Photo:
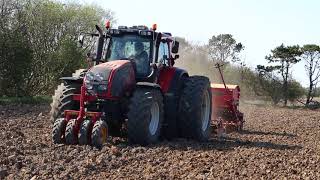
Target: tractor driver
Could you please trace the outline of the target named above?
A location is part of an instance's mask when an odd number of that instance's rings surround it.
[[[148,59],[148,53],[144,50],[144,46],[142,42],[136,42],[134,45],[135,53],[132,57],[135,61],[137,69],[137,72],[140,74],[146,74],[147,71],[149,66]]]

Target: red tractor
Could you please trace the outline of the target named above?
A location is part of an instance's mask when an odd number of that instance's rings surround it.
[[[157,142],[161,137],[169,139],[176,137],[182,137],[202,141],[208,140],[210,133],[212,102],[211,88],[209,78],[201,76],[189,76],[185,70],[173,67],[175,61],[178,57],[179,42],[169,33],[156,32],[156,24],[150,29],[145,26],[141,26],[110,28],[110,23],[106,23],[106,32],[96,26],[98,33],[89,35],[97,37],[95,52],[87,55],[93,62],[91,67],[70,77],[62,77],[63,83],[59,85],[53,97],[51,116],[53,123],[52,139],[54,143],[79,144],[90,144],[100,149],[108,136],[120,136],[127,135],[129,142],[145,145]],[[80,44],[84,44],[82,35],[79,39]]]

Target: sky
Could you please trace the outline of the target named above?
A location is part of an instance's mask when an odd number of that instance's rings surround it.
[[[83,3],[98,5],[113,11],[117,20],[117,25],[145,25],[150,26],[156,22],[159,31],[170,32],[175,36],[183,37],[195,43],[206,44],[213,35],[224,34],[228,33],[233,35],[236,40],[244,45],[245,49],[241,55],[250,67],[255,68],[257,64],[266,64],[265,56],[269,54],[271,50],[283,43],[286,45],[320,44],[320,0],[196,0],[163,0],[159,1],[145,0],[82,0]],[[300,82],[303,86],[307,86],[308,82],[303,63],[299,63],[293,66],[292,74],[294,78]]]

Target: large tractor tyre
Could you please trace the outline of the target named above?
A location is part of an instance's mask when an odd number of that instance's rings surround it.
[[[65,138],[66,144],[71,145],[77,144],[78,142],[78,135],[76,131],[76,119],[72,119],[68,121],[65,133]]]
[[[92,144],[95,147],[99,149],[101,149],[103,145],[106,141],[108,137],[108,127],[106,122],[101,120],[97,121],[96,121],[93,127],[91,138]]]
[[[171,99],[167,100],[165,98],[165,105],[164,103],[165,109],[165,116],[164,125],[162,130],[162,134],[165,139],[170,140],[175,139],[173,138],[179,137],[178,126],[178,120],[179,114],[176,112],[178,112],[179,104],[181,96],[180,92],[182,91],[184,79],[189,78],[184,76],[179,80],[179,83],[176,95],[175,93],[174,96],[174,98],[170,97],[169,98]]]
[[[90,120],[84,120],[81,125],[80,128],[78,137],[79,145],[85,145],[90,144],[91,140],[90,141],[91,137],[92,123],[92,121]]]
[[[75,94],[79,94],[80,92],[80,86],[77,84],[69,84],[61,83],[58,87],[55,92],[55,94],[52,98],[53,100],[51,104],[50,119],[51,122],[54,123],[56,119],[64,117],[64,111],[67,110],[75,110],[79,109],[79,102],[73,100],[73,95]]]
[[[151,88],[145,88],[137,88],[134,93],[129,106],[128,119],[128,136],[129,142],[138,144],[142,145],[146,145],[154,143],[158,141],[161,132],[160,132],[164,117],[163,102],[163,97],[160,90]]]
[[[55,144],[61,144],[65,142],[65,133],[67,122],[63,119],[65,118],[60,118],[56,120],[53,126],[52,137],[54,145]]]
[[[207,141],[209,138],[211,125],[211,111],[212,103],[211,101],[212,97],[209,78],[201,76],[192,76],[184,80],[184,85],[181,96],[180,103],[178,123],[178,127],[181,136],[186,138],[193,139],[199,141]]]
[[[60,84],[55,91],[55,93],[53,97],[52,95],[52,100],[53,100],[51,104],[50,119],[51,122],[54,123],[56,119],[60,118],[64,116],[64,111],[67,110],[75,110],[79,109],[79,102],[73,100],[73,95],[76,94],[80,94],[81,83],[69,83],[65,82]],[[87,69],[80,69],[75,71],[76,72],[72,74],[72,77],[82,77],[86,70]]]

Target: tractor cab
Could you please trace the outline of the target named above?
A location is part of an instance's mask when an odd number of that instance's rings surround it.
[[[150,29],[146,26],[141,25],[129,27],[125,26],[120,26],[117,28],[110,28],[110,23],[106,22],[106,28],[107,30],[104,34],[99,26],[95,26],[99,34],[90,34],[99,37],[96,41],[96,47],[91,53],[87,53],[92,61],[96,63],[92,64],[95,65],[102,63],[123,60],[130,60],[134,65],[135,73],[137,81],[141,81],[154,82],[157,73],[163,66],[172,67],[175,59],[179,58],[178,52],[179,42],[172,37],[170,33],[166,33],[156,32],[156,27],[155,23]]]

